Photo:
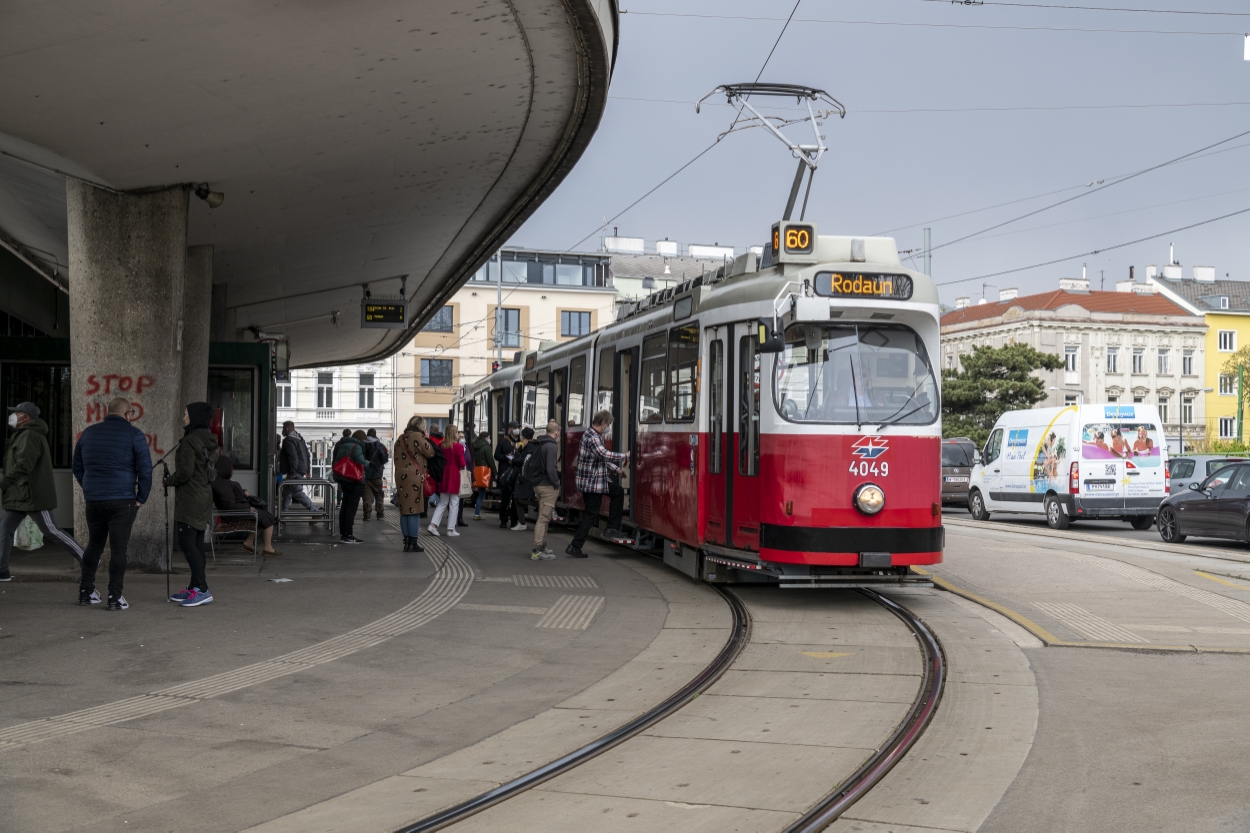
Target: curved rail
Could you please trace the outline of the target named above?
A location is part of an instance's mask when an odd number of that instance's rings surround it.
[[[924,674],[918,695],[906,717],[886,743],[834,791],[819,802],[794,823],[785,829],[783,833],[815,833],[826,828],[878,783],[912,746],[930,722],[942,695],[946,677],[946,670],[941,646],[936,637],[922,621],[904,607],[872,590],[860,589],[859,591],[888,609],[913,631],[924,655]]]
[[[737,596],[713,585],[728,602],[733,620],[730,635],[724,646],[712,662],[678,691],[647,712],[607,734],[558,759],[487,792],[400,829],[397,833],[430,833],[452,825],[566,772],[628,740],[681,708],[712,685],[733,663],[750,638],[751,620],[747,608]]]

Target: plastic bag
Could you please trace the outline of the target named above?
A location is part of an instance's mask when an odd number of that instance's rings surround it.
[[[14,544],[19,550],[30,551],[41,548],[44,544],[42,532],[30,516],[26,516],[19,526],[15,535]]]

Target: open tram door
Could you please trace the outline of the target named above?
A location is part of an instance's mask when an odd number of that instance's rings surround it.
[[[726,346],[733,385],[726,390],[733,403],[733,440],[729,445],[726,464],[729,514],[727,525],[730,531],[730,546],[740,549],[759,550],[761,489],[759,484],[761,396],[762,377],[758,322],[733,324],[731,344]]]
[[[732,382],[726,349],[730,328],[725,326],[706,328],[707,353],[704,366],[707,370],[703,390],[707,391],[708,403],[707,448],[705,458],[704,487],[699,490],[706,525],[705,538],[712,543],[730,546],[728,508],[730,504],[730,466],[726,465],[726,449],[733,434],[728,415],[733,413],[732,400],[728,395]]]
[[[603,406],[610,406],[614,420],[613,434],[610,446],[612,450],[630,455],[629,465],[624,468],[620,476],[620,485],[624,491],[623,516],[635,522],[632,495],[632,481],[637,462],[634,450],[636,443],[636,418],[634,407],[638,394],[635,369],[638,357],[638,348],[617,351],[613,361],[611,348],[602,351],[603,365],[613,368],[608,383],[610,401]],[[603,385],[601,376],[600,388],[602,397]]]

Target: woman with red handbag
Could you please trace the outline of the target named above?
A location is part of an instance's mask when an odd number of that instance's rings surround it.
[[[448,517],[448,526],[447,535],[453,537],[460,536],[456,529],[460,498],[461,471],[465,469],[467,465],[463,446],[457,441],[458,429],[455,425],[448,425],[441,447],[445,462],[441,479],[438,485],[438,502],[432,515],[429,531],[435,536],[439,536],[438,526],[445,512]]]
[[[358,430],[349,437],[345,437],[335,447],[332,469],[342,495],[339,517],[340,535],[340,542],[346,544],[360,544],[365,542],[353,536],[354,519],[364,492],[364,478],[365,464],[364,447],[366,436],[364,431]]]
[[[427,461],[439,453],[426,435],[426,421],[424,417],[414,415],[409,421],[406,429],[396,441],[393,454],[397,501],[400,513],[401,530],[404,540],[404,552],[424,552],[418,542],[421,515],[425,512],[425,500],[434,493],[434,484],[428,473]]]

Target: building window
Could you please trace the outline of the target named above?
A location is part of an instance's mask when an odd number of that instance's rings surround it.
[[[1235,417],[1219,417],[1219,439],[1231,439],[1236,437],[1236,421]]]
[[[1182,408],[1181,419],[1183,424],[1193,424],[1193,399],[1189,397],[1184,397],[1182,400]]]
[[[1228,296],[1221,296],[1219,300],[1220,301],[1219,305],[1221,309],[1229,309],[1229,300]]]
[[[333,385],[334,381],[332,372],[319,372],[317,375],[317,408],[322,409],[329,409],[334,407],[333,402],[334,397]]]
[[[1166,349],[1159,349],[1157,352],[1157,373],[1161,375],[1170,374],[1170,350]]]
[[[420,359],[420,384],[424,387],[448,387],[452,385],[452,359]]]
[[[452,333],[454,328],[453,313],[453,308],[450,306],[443,306],[431,319],[423,328],[421,332],[446,333]]]
[[[1185,375],[1193,375],[1193,359],[1194,351],[1191,349],[1187,349],[1183,351],[1182,358],[1182,373]]]
[[[503,347],[519,348],[521,344],[520,309],[503,308],[501,312],[499,323],[502,329],[499,335]]]
[[[1107,356],[1106,371],[1109,373],[1118,373],[1118,348],[1112,347],[1107,349]]]
[[[290,384],[281,384],[277,386],[277,403],[276,407],[281,408],[292,408],[292,388]]]
[[[954,355],[948,353],[946,356],[946,368],[949,370],[953,370],[954,366]]]
[[[1107,403],[1113,404],[1118,403],[1118,399],[1119,399],[1118,395],[1108,395],[1106,398]]]
[[[1218,348],[1219,352],[1235,352],[1236,348],[1236,331],[1220,330],[1218,333]]]
[[[1065,346],[1065,368],[1067,372],[1072,373],[1077,372],[1078,368],[1077,362],[1078,358],[1078,347],[1074,345]]]
[[[575,337],[589,334],[591,330],[591,312],[561,311],[561,337]]]
[[[1235,378],[1230,374],[1220,374],[1218,381],[1218,389],[1219,395],[1226,396],[1231,396],[1235,394]]]
[[[1073,406],[1077,405],[1077,394],[1065,394],[1064,401],[1064,406]]]
[[[1167,397],[1160,397],[1158,403],[1158,411],[1161,423],[1166,424],[1169,422],[1169,405],[1170,399]]]
[[[359,377],[358,400],[358,409],[373,409],[375,406],[375,374],[371,373],[361,373]]]
[[[1134,404],[1144,404],[1144,396],[1136,395],[1133,399]]]

